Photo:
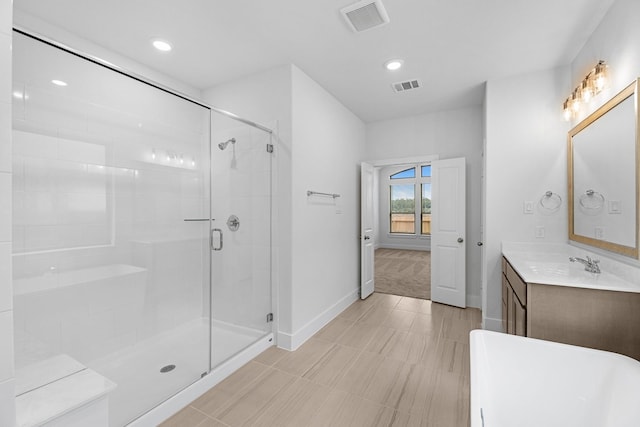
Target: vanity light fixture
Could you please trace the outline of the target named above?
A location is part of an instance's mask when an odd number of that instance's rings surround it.
[[[588,103],[607,86],[608,80],[608,67],[604,61],[600,60],[592,70],[586,75],[582,81],[573,91],[570,97],[565,100],[563,104],[563,115],[565,120],[568,121],[574,118],[581,108],[582,103]]]
[[[392,59],[388,61],[386,61],[384,65],[386,69],[390,71],[394,71],[398,70],[403,66],[404,62],[403,60],[399,59]]]

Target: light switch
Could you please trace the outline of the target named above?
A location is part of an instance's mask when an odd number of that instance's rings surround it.
[[[536,226],[535,229],[535,237],[538,238],[544,238],[545,236],[545,227],[543,226]]]
[[[596,226],[598,227],[595,227],[595,238],[601,240],[605,239],[604,238],[604,227],[600,226]]]
[[[524,201],[523,208],[524,215],[525,214],[533,214],[534,210],[534,202],[532,201]]]

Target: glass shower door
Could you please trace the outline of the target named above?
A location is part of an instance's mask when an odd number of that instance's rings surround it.
[[[90,368],[118,385],[109,396],[111,426],[124,425],[199,379],[210,367],[210,217],[210,109],[16,32],[13,39],[13,177],[13,269],[16,387],[19,396]]]
[[[268,147],[271,142],[269,133],[213,111],[212,116],[212,208],[213,222],[212,245],[212,368],[249,346],[271,331],[272,322],[271,265],[271,171],[272,155]]]

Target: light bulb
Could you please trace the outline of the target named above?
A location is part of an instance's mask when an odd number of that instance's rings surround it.
[[[566,122],[570,120],[572,116],[572,112],[570,108],[569,107],[569,99],[568,99],[564,101],[563,106],[563,116]]]
[[[578,94],[577,89],[573,91],[571,102],[571,109],[575,112],[577,113],[580,109],[580,99]]]
[[[583,80],[581,87],[581,93],[582,99],[584,103],[589,103],[593,95],[593,91],[591,83],[589,78],[588,77]]]
[[[594,83],[596,92],[599,92],[605,88],[607,79],[606,75],[607,67],[604,61],[600,61],[595,67],[594,76]]]

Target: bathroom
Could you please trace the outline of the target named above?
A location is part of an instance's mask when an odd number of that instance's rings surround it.
[[[271,195],[272,204],[270,277],[272,294],[267,304],[276,315],[271,329],[279,347],[294,350],[358,297],[359,278],[359,232],[360,210],[358,168],[360,161],[438,155],[442,158],[465,157],[467,161],[467,264],[467,306],[482,308],[484,329],[502,330],[500,298],[501,250],[502,241],[566,243],[568,212],[562,209],[552,215],[523,213],[523,202],[538,199],[549,189],[566,199],[566,134],[572,125],[562,118],[562,104],[579,80],[601,58],[610,66],[611,85],[598,98],[603,103],[640,76],[640,55],[635,47],[640,43],[640,31],[631,18],[640,14],[640,6],[633,0],[600,1],[596,8],[602,20],[574,30],[583,35],[586,44],[572,55],[560,57],[552,68],[532,64],[527,72],[513,73],[506,69],[498,76],[492,76],[480,87],[481,103],[382,120],[362,121],[295,64],[277,63],[269,69],[240,77],[198,93],[185,84],[117,55],[23,12],[19,2],[3,1],[0,41],[8,48],[12,39],[12,25],[18,24],[85,51],[107,55],[113,62],[138,73],[272,130],[258,135],[255,145],[273,144]],[[2,78],[6,89],[0,104],[3,130],[0,145],[0,388],[0,425],[14,414],[14,315],[12,273],[12,103],[11,52],[6,47],[2,52]],[[335,203],[306,197],[307,190],[341,194]],[[244,148],[238,135],[237,142],[216,153],[229,155]],[[239,124],[222,114],[218,118],[222,129]],[[235,137],[234,132],[222,133],[213,142],[217,143]],[[242,132],[249,135],[255,128],[243,123]],[[596,15],[595,11],[574,11],[579,14]],[[223,235],[232,248],[229,231]],[[337,10],[351,2],[341,2]],[[231,157],[222,159],[230,166]]]

